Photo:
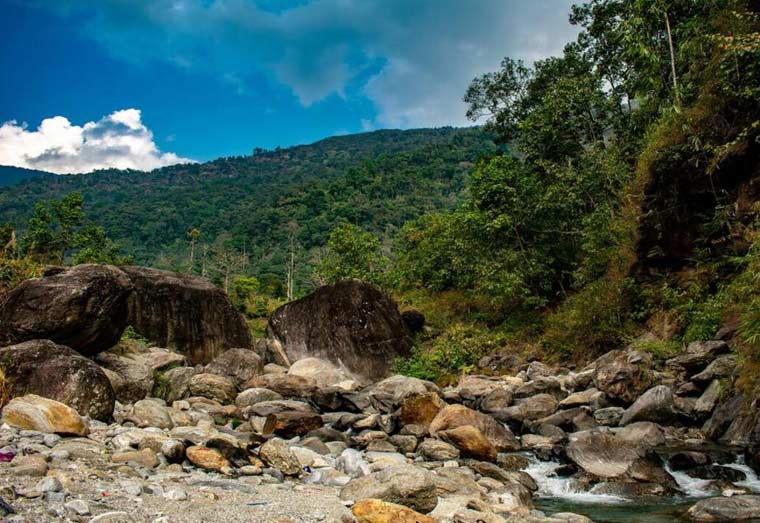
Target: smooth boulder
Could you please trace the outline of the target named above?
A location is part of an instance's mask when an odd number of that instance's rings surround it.
[[[305,297],[282,306],[271,315],[268,328],[271,337],[279,341],[291,362],[308,357],[316,357],[326,359],[341,367],[345,368],[355,376],[373,381],[387,376],[396,357],[409,355],[412,344],[410,334],[394,301],[380,290],[358,280],[345,280],[332,285],[322,287]]]
[[[37,339],[46,339],[71,348],[84,355],[90,356],[108,349],[117,343],[127,325],[127,307],[133,286],[128,276],[120,269],[109,265],[84,264],[65,269],[55,268],[47,271],[43,277],[26,280],[5,295],[0,303],[0,345],[9,345]]]
[[[340,492],[340,498],[344,500],[358,500],[372,498],[409,507],[414,510],[425,513],[434,509],[438,501],[435,481],[432,473],[424,469],[409,465],[399,465],[390,467],[363,477],[351,480]]]
[[[53,434],[84,436],[88,434],[89,430],[86,422],[77,411],[62,403],[32,394],[12,399],[2,410],[2,422],[23,429]]]
[[[33,394],[58,401],[91,418],[105,421],[111,418],[115,402],[114,392],[108,378],[98,365],[71,349],[48,340],[34,340],[0,349],[0,370],[4,378],[4,386],[10,397]]]
[[[520,449],[520,443],[508,428],[489,416],[460,405],[449,405],[440,411],[430,425],[430,435],[435,435],[439,432],[446,431],[468,425],[476,427],[489,442],[499,451],[512,451]]]

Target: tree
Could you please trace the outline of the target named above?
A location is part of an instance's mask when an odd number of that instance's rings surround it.
[[[388,265],[388,259],[382,256],[380,240],[375,236],[352,224],[344,223],[335,228],[330,234],[327,244],[327,250],[316,271],[321,280],[328,284],[344,279],[357,278],[369,283],[380,285],[384,283],[385,270]]]
[[[81,193],[75,192],[67,195],[60,199],[54,199],[37,203],[29,220],[23,244],[23,253],[47,262],[63,263],[67,253],[75,246],[76,235],[84,220],[83,199]]]
[[[108,238],[103,227],[92,224],[88,224],[80,230],[76,232],[73,242],[73,247],[78,249],[73,255],[73,264],[90,263],[121,265],[132,263],[131,257],[122,255],[118,246]]]
[[[295,221],[289,221],[287,225],[288,231],[288,247],[289,253],[287,275],[287,300],[293,300],[295,283],[297,235],[299,227]]]
[[[229,245],[229,235],[219,235],[211,248],[211,258],[209,261],[209,268],[213,274],[221,280],[225,293],[228,293],[232,279],[243,271],[248,264],[249,260],[248,255],[239,251]]]
[[[200,229],[192,228],[186,233],[190,243],[189,266],[189,272],[193,272],[195,264],[195,250],[196,244],[201,234]]]

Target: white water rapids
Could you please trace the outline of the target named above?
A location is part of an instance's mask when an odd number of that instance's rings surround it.
[[[528,467],[523,470],[536,480],[538,487],[537,495],[540,497],[566,500],[575,503],[604,504],[617,504],[628,503],[633,500],[613,495],[603,494],[580,490],[576,487],[572,479],[556,476],[556,471],[562,464],[552,461],[540,461],[534,457],[530,457],[531,461]],[[716,492],[708,490],[712,480],[704,480],[691,477],[683,471],[674,471],[665,463],[664,468],[673,477],[681,491],[689,498],[698,498],[714,496]],[[744,463],[744,458],[740,455],[735,463],[721,465],[743,472],[746,476],[746,480],[734,483],[738,487],[742,487],[755,492],[760,492],[760,479],[754,471]]]

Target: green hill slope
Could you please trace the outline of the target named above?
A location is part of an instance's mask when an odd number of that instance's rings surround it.
[[[451,208],[461,201],[465,176],[477,159],[500,150],[483,130],[444,128],[403,131],[389,130],[329,138],[313,144],[271,151],[258,151],[252,156],[217,159],[208,163],[172,166],[148,173],[129,171],[102,171],[85,175],[47,178],[0,190],[0,221],[23,225],[36,201],[78,191],[84,195],[87,214],[106,228],[107,233],[141,264],[169,268],[186,267],[189,249],[187,231],[194,227],[201,231],[198,252],[223,236],[233,247],[250,255],[249,273],[262,277],[273,275],[283,282],[286,269],[288,226],[297,223],[299,289],[307,287],[311,263],[333,226],[345,220],[387,237],[406,221],[435,210]]]

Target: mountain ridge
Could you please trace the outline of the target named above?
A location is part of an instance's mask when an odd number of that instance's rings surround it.
[[[341,222],[350,222],[389,238],[403,223],[426,213],[453,208],[462,198],[466,174],[479,159],[503,151],[483,129],[446,127],[437,129],[387,130],[325,138],[314,143],[266,151],[257,149],[252,155],[225,157],[203,163],[179,164],[147,172],[127,170],[104,170],[86,174],[49,176],[12,187],[0,188],[0,223],[9,222],[20,228],[26,221],[35,202],[77,191],[83,193],[86,209],[137,262],[169,269],[184,268],[188,247],[186,232],[193,227],[201,231],[200,245],[208,245],[223,238],[228,245],[250,256],[252,274],[260,277],[270,273],[281,279],[284,270],[289,221],[299,224],[300,280],[302,287],[309,279],[310,263],[334,226]]]

